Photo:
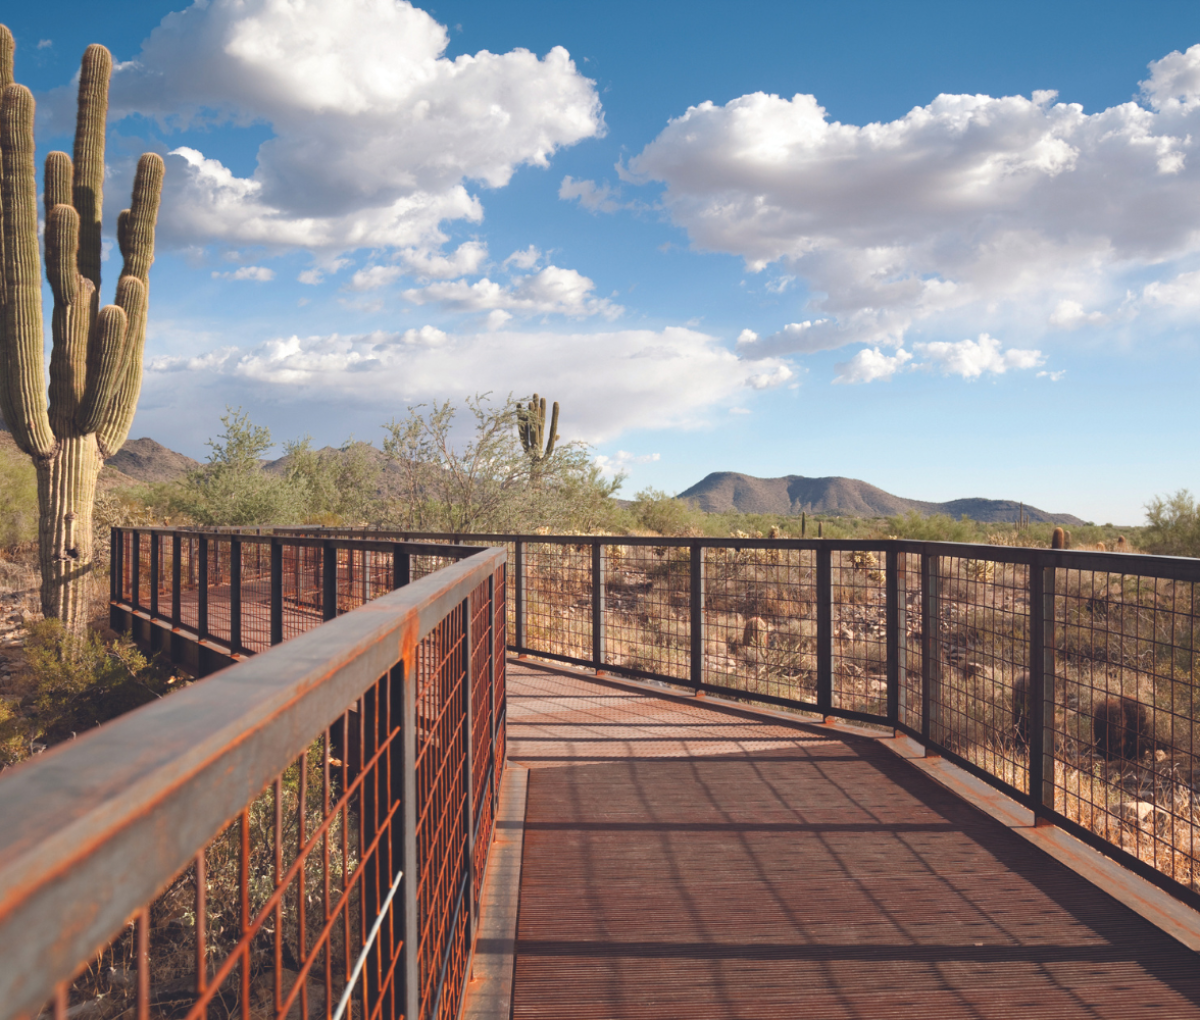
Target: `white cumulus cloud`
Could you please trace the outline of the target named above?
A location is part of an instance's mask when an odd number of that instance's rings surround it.
[[[405,249],[413,266],[436,278],[441,268],[431,256],[446,239],[439,225],[448,220],[479,221],[483,208],[469,186],[502,187],[520,165],[546,166],[556,149],[605,132],[601,108],[593,83],[578,72],[566,50],[557,46],[541,57],[523,49],[446,58],[447,30],[427,13],[402,0],[356,0],[352,3],[293,0],[199,0],[187,9],[168,15],[143,43],[140,54],[114,69],[109,120],[136,114],[157,118],[164,128],[269,123],[274,136],[261,145],[254,174],[245,178],[195,148],[181,145],[170,156],[159,229],[165,242],[181,245],[220,243],[336,251],[368,247]],[[49,116],[60,120],[74,104],[70,86],[49,97]]]
[[[1090,324],[1100,324],[1107,321],[1107,316],[1097,311],[1087,312],[1079,302],[1068,299],[1064,299],[1059,301],[1048,320],[1050,325],[1060,329],[1071,330]]]
[[[436,304],[448,310],[463,312],[504,312],[506,321],[511,315],[560,314],[576,318],[598,315],[611,320],[619,316],[625,309],[606,298],[593,297],[594,284],[592,280],[574,270],[550,265],[534,274],[515,277],[511,285],[500,284],[485,277],[473,283],[462,280],[435,283],[403,291],[403,297],[417,305]]]
[[[901,347],[894,355],[888,355],[875,348],[863,348],[847,362],[835,364],[836,376],[832,382],[846,384],[867,383],[879,380],[888,380],[908,362],[912,360],[912,355]]]
[[[224,272],[214,271],[211,276],[215,279],[226,279],[242,281],[249,280],[249,281],[266,282],[274,279],[275,275],[273,270],[267,267],[251,266],[244,266],[232,271]]]
[[[926,363],[936,366],[946,375],[956,375],[966,379],[977,378],[984,374],[1003,374],[1010,369],[1029,369],[1042,365],[1045,361],[1042,351],[1016,348],[1002,349],[1000,341],[984,333],[976,340],[966,339],[956,342],[932,342],[915,344],[915,349],[926,358]]]
[[[853,342],[898,348],[917,323],[923,332],[960,329],[965,321],[1020,324],[1022,328],[1070,328],[1112,313],[1125,298],[1130,276],[1171,278],[1182,270],[1177,262],[1200,254],[1200,51],[1199,45],[1152,63],[1140,99],[1090,113],[1044,89],[1024,96],[942,95],[893,121],[856,126],[831,120],[814,96],[743,95],[723,105],[700,103],[676,118],[628,164],[627,179],[665,184],[662,204],[697,249],[736,253],[752,272],[774,264],[808,284],[807,319],[756,343],[762,354],[831,349]]]
[[[657,462],[660,460],[660,454],[656,453],[641,455],[637,455],[620,449],[614,456],[596,455],[594,461],[604,475],[610,476],[627,473],[631,466]]]
[[[569,437],[597,443],[635,428],[700,427],[710,422],[713,408],[740,404],[766,377],[780,382],[791,374],[779,359],[741,359],[713,336],[685,328],[610,331],[597,333],[523,332],[446,333],[430,325],[397,333],[279,337],[249,349],[224,347],[205,354],[182,357],[160,356],[148,361],[145,389],[151,407],[161,392],[178,388],[178,373],[185,371],[197,394],[213,394],[214,416],[225,403],[342,404],[350,397],[357,413],[378,413],[380,422],[407,403],[486,392],[501,394],[527,392],[533,368],[540,388],[560,401],[571,421]]]
[[[563,179],[558,192],[558,197],[563,200],[578,200],[581,206],[592,212],[613,212],[620,208],[620,204],[613,198],[614,192],[608,184],[598,185],[594,181],[587,179],[574,180],[569,174]]]

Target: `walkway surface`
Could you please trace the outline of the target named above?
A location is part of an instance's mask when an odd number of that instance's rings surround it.
[[[509,660],[509,758],[529,768],[513,994],[513,1018],[681,1018],[1072,1017],[1200,1017],[1200,964],[1196,954],[875,741],[810,727],[800,728]]]

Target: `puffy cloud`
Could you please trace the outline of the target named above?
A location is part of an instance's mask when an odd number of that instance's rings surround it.
[[[592,280],[574,270],[550,265],[535,274],[516,277],[512,284],[505,286],[485,277],[473,283],[457,280],[404,291],[405,298],[417,305],[436,304],[453,311],[466,312],[500,311],[505,313],[504,322],[514,313],[527,315],[544,314],[561,314],[573,317],[600,315],[610,320],[619,316],[624,309],[607,298],[601,299],[593,297],[594,284]]]
[[[612,197],[614,193],[609,184],[599,185],[588,179],[576,180],[568,175],[563,179],[558,192],[558,197],[563,200],[577,199],[581,206],[592,212],[614,212],[622,206]]]
[[[1169,281],[1153,281],[1144,287],[1142,297],[1146,304],[1184,309],[1194,309],[1200,306],[1200,270],[1180,274]]]
[[[834,383],[850,384],[889,380],[902,369],[936,368],[944,375],[955,375],[967,379],[977,378],[984,374],[1003,374],[1010,370],[1030,369],[1044,365],[1045,358],[1040,351],[1014,348],[1002,349],[1000,341],[984,333],[977,340],[967,339],[956,342],[924,342],[914,344],[914,349],[924,360],[914,361],[914,354],[900,347],[892,356],[877,348],[863,348],[847,362],[836,364]],[[1062,376],[1060,372],[1050,374],[1055,381]],[[1041,371],[1040,377],[1049,374]]]
[[[1087,324],[1100,324],[1107,321],[1107,316],[1099,312],[1086,312],[1079,302],[1063,298],[1058,304],[1049,317],[1048,321],[1050,325],[1060,329],[1071,330]]]
[[[446,240],[438,225],[447,220],[479,221],[483,210],[465,185],[472,180],[492,189],[506,184],[519,165],[545,166],[556,149],[604,133],[603,117],[593,83],[578,73],[567,52],[558,46],[541,58],[525,50],[444,57],[448,33],[432,17],[403,0],[359,0],[352,4],[298,0],[199,0],[186,10],[168,15],[144,42],[138,57],[115,68],[111,91],[110,120],[136,114],[157,117],[165,126],[268,123],[275,135],[260,147],[254,175],[241,178],[219,161],[189,147],[176,148],[167,176],[160,230],[166,243],[191,244],[213,242],[334,250],[374,247],[411,248],[414,262],[429,261],[424,275],[437,276],[440,269],[428,254]],[[51,116],[62,117],[68,88],[51,97]]]
[[[1108,314],[1123,301],[1131,280],[1180,272],[1175,262],[1200,251],[1200,45],[1153,63],[1141,90],[1146,106],[1131,101],[1092,114],[1046,90],[1023,96],[943,95],[893,121],[860,126],[831,121],[813,96],[744,95],[721,106],[708,102],[689,108],[629,162],[627,178],[665,183],[662,203],[696,248],[739,254],[752,272],[774,264],[808,282],[808,316],[753,348],[765,354],[832,349],[851,342],[898,347],[918,323],[923,333],[955,330],[987,313],[991,324],[1065,328]]]
[[[527,249],[515,251],[506,258],[503,263],[503,268],[508,269],[510,265],[522,270],[534,269],[545,255],[531,243]]]
[[[247,280],[259,282],[265,282],[273,280],[275,276],[274,270],[266,267],[250,266],[243,266],[234,271],[224,272],[215,271],[211,273],[214,279]]]
[[[908,362],[912,359],[912,355],[902,348],[890,356],[883,353],[877,348],[863,348],[847,362],[835,364],[836,375],[833,382],[847,384],[866,383],[878,380],[888,380]]]
[[[254,393],[254,402],[317,404],[325,400],[343,407],[351,397],[355,414],[389,415],[405,403],[478,392],[523,393],[529,386],[529,365],[536,365],[539,388],[554,394],[571,416],[571,437],[598,442],[630,429],[705,425],[714,407],[739,404],[766,377],[781,381],[791,374],[778,359],[749,360],[738,357],[714,337],[691,329],[625,330],[585,334],[553,332],[452,334],[427,326],[402,332],[277,338],[249,350],[227,347],[192,357],[159,356],[148,361],[146,383],[149,405],[154,406],[157,392],[178,387],[178,372],[189,372],[189,384],[198,394],[212,393],[213,417],[222,405],[241,401],[240,393]]]
[[[658,462],[661,454],[656,453],[641,455],[635,455],[627,451],[619,450],[614,456],[600,455],[595,456],[594,462],[600,469],[601,473],[610,477],[620,473],[628,473],[629,468],[636,465]]]
[[[966,339],[956,342],[939,342],[919,343],[915,345],[916,350],[926,357],[928,363],[938,367],[945,375],[957,375],[963,378],[977,378],[985,373],[1003,374],[1010,369],[1027,369],[1040,366],[1045,360],[1041,352],[1036,350],[1010,348],[1002,351],[1000,341],[984,333],[976,340]]]

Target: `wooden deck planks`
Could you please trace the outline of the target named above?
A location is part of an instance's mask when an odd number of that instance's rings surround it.
[[[530,767],[513,998],[514,1018],[735,1017],[1200,1017],[1200,964],[1195,954],[996,821],[961,800],[873,741],[750,719],[690,701],[662,698],[567,673],[509,662],[509,758]]]

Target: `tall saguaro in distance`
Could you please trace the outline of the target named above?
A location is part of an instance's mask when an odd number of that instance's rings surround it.
[[[54,300],[48,400],[46,392],[34,142],[34,99],[28,89],[13,82],[14,38],[9,30],[0,24],[0,257],[4,266],[0,294],[0,411],[19,448],[34,460],[38,477],[41,598],[44,615],[60,618],[76,634],[85,627],[84,581],[93,564],[92,517],[97,475],[104,460],[118,451],[128,435],[140,390],[148,298],[148,278],[164,170],[161,156],[145,153],[138,163],[131,205],[117,220],[118,245],[124,261],[113,304],[99,307],[105,127],[112,59],[104,46],[90,45],[82,59],[74,153],[51,152],[46,159],[44,179],[46,269]]]

